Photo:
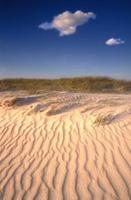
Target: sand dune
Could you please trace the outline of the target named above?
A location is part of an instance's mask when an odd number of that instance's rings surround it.
[[[131,200],[131,95],[116,95],[80,94],[61,92],[46,93],[38,96],[27,96],[23,93],[16,93],[1,93],[0,114],[0,200],[88,200],[92,199],[101,200],[105,199],[110,200],[114,199]],[[9,104],[4,102],[11,102],[13,98],[13,103]]]

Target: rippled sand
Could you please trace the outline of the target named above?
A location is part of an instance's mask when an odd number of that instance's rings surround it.
[[[0,200],[88,200],[92,199],[101,200],[105,199],[109,200],[116,199],[126,200],[131,199],[131,95],[114,95],[80,94],[61,92],[53,92],[35,96],[27,96],[21,93],[0,93],[0,102]],[[10,102],[14,97],[17,98],[11,105]]]

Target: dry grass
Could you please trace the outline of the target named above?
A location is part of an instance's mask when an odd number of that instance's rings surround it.
[[[102,125],[106,125],[112,122],[113,118],[114,119],[116,118],[111,114],[109,114],[105,116],[101,115],[98,115],[95,120],[94,123],[94,124],[98,126]]]
[[[49,79],[10,79],[0,80],[0,89],[1,91],[6,90],[26,90],[31,94],[38,93],[42,91],[51,91],[55,90],[60,91],[64,90],[68,91],[83,92],[111,92],[119,93],[126,92],[131,92],[131,81],[116,80],[114,79],[103,77],[82,77],[76,78],[78,77],[74,78],[64,78],[51,80]]]
[[[0,105],[6,107],[11,107],[15,105],[16,105],[16,104],[19,100],[19,98],[12,97],[14,98],[4,99],[4,100],[0,102]]]

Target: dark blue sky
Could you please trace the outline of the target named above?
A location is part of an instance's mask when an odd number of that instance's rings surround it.
[[[47,77],[51,78],[73,76],[108,76],[125,79],[131,79],[131,4],[131,0],[53,0],[46,1],[42,0],[0,0],[0,78],[7,77],[38,77],[42,78]],[[58,31],[54,29],[46,31],[38,28],[38,25],[44,22],[51,22],[54,17],[66,11],[69,11],[73,13],[78,10],[80,10],[86,13],[88,12],[92,12],[96,14],[96,18],[78,27],[76,33],[66,36],[60,37]],[[111,46],[106,45],[105,42],[111,38],[121,38],[125,43],[123,44]]]

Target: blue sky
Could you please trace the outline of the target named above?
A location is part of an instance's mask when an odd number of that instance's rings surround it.
[[[108,76],[123,79],[131,79],[131,11],[131,4],[130,0],[70,0],[50,0],[46,1],[42,0],[28,0],[13,0],[9,2],[8,0],[0,0],[0,74],[0,78],[11,77],[25,77],[52,78],[76,76]],[[71,25],[65,28],[63,23],[63,17],[61,20],[61,29],[58,30],[58,26],[55,26],[53,21],[55,16],[57,21],[60,14],[62,14],[68,11],[67,16],[68,20],[72,20],[76,11],[79,11],[81,18],[78,20],[84,20],[82,24],[79,27],[77,18],[74,22],[72,26]],[[46,22],[50,23],[51,27],[48,31],[38,27]],[[94,19],[90,18],[89,12],[92,12],[97,17]],[[77,29],[71,34],[69,30],[70,26]],[[60,36],[61,31],[63,27],[67,34]],[[114,38],[113,42],[108,40]],[[105,42],[109,43],[108,46]]]

